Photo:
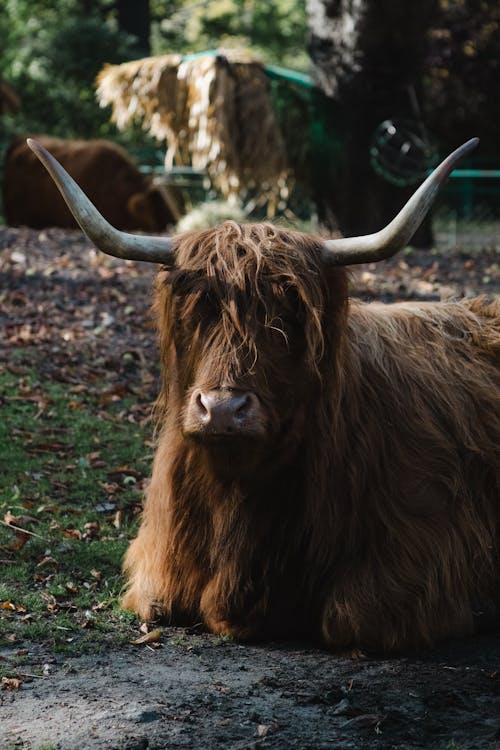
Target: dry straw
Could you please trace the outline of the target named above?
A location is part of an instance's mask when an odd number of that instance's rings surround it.
[[[213,184],[228,199],[256,192],[264,199],[284,197],[286,187],[286,161],[284,141],[272,106],[269,82],[263,66],[244,51],[222,50],[186,58],[176,55],[152,57],[117,65],[107,65],[97,77],[97,95],[101,106],[112,105],[112,119],[121,130],[137,121],[151,135],[167,144],[165,165],[167,170],[174,165],[188,165],[207,172]]]

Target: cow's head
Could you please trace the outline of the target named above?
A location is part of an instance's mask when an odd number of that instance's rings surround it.
[[[245,453],[247,468],[254,468],[260,457],[272,454],[275,444],[292,453],[297,437],[314,417],[309,410],[311,395],[334,370],[346,304],[346,265],[380,260],[391,256],[406,245],[429,208],[437,190],[459,158],[477,145],[474,138],[455,151],[431,174],[389,225],[376,234],[353,238],[325,240],[275,228],[269,224],[241,225],[229,221],[217,229],[189,233],[172,238],[137,236],[115,230],[101,216],[72,179],[48,152],[31,140],[29,144],[51,174],[80,225],[97,247],[113,256],[162,263],[157,290],[157,310],[160,318],[161,346],[170,405],[175,404],[168,414],[185,441],[197,442],[216,462],[223,452],[227,471],[228,455]]]
[[[127,209],[132,221],[131,226],[135,227],[139,227],[145,231],[154,232],[164,230],[168,224],[176,223],[182,214],[182,211],[175,201],[173,196],[166,189],[156,185],[146,183],[145,188],[139,192],[134,193],[127,199]]]
[[[346,310],[346,275],[343,269],[323,267],[321,242],[301,233],[278,229],[270,224],[243,224],[227,222],[218,228],[186,233],[174,239],[175,264],[160,271],[157,281],[156,309],[160,321],[161,349],[169,399],[184,439],[198,443],[213,454],[232,452],[235,461],[244,451],[246,467],[261,456],[276,454],[276,446],[290,454],[311,410],[311,402],[327,370],[334,370],[335,338],[343,327],[333,322]]]

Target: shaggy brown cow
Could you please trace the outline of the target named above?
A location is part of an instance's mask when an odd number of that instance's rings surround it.
[[[7,82],[0,79],[0,115],[14,114],[20,111],[22,106],[21,99],[13,88]]]
[[[172,239],[137,237],[119,232],[106,224],[55,160],[35,144],[30,145],[50,171],[86,233],[101,249],[113,255],[162,263],[155,291],[164,379],[159,405],[162,427],[140,530],[124,561],[130,584],[123,604],[148,620],[162,615],[172,622],[203,621],[211,631],[243,638],[315,635],[329,646],[395,651],[473,632],[477,614],[496,615],[500,601],[499,525],[500,517],[500,304],[482,299],[442,303],[363,304],[348,299],[346,265],[390,256],[406,244],[455,161],[475,145],[473,140],[453,153],[425,182],[389,226],[373,236],[325,241],[265,224],[245,225],[227,222],[219,228],[185,234]]]
[[[51,151],[76,178],[107,220],[121,229],[141,229],[145,231],[160,231],[180,218],[180,212],[166,191],[155,186],[142,174],[123,149],[114,143],[105,140],[81,141],[68,141],[46,136],[37,136],[38,141]],[[3,194],[4,212],[8,225],[38,228],[53,226],[74,228],[77,224],[50,178],[22,138],[14,141],[7,150],[4,163],[4,183]]]

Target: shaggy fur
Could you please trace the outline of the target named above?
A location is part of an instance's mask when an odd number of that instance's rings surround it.
[[[155,293],[164,381],[158,407],[161,430],[141,527],[125,558],[129,587],[123,604],[148,620],[162,615],[174,623],[203,621],[211,631],[243,638],[305,636],[319,638],[331,648],[359,647],[374,650],[397,651],[472,632],[477,614],[494,615],[499,607],[500,433],[500,304],[482,299],[445,303],[363,304],[348,300],[345,268],[324,269],[318,240],[269,226],[226,223],[221,227],[176,238],[176,269],[160,271]],[[215,388],[223,385],[255,392],[265,414],[265,437],[255,441],[238,438],[229,446],[193,441],[182,432],[187,404],[194,387]]]
[[[37,141],[51,152],[79,183],[84,191],[107,220],[119,229],[141,229],[147,231],[160,231],[179,217],[169,204],[170,196],[164,191],[160,192],[140,171],[121,147],[107,140],[71,141],[41,135],[36,137]],[[4,162],[3,203],[7,223],[12,226],[26,226],[37,228],[52,226],[74,228],[78,226],[52,179],[28,145],[24,137],[15,139],[10,145],[6,153]]]

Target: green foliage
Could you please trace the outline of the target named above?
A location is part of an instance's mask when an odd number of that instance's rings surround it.
[[[0,76],[12,84],[22,99],[24,109],[15,115],[4,115],[0,121],[0,152],[13,135],[24,133],[44,133],[66,137],[112,137],[136,145],[147,140],[142,131],[119,135],[109,121],[109,111],[98,107],[95,96],[94,78],[105,63],[119,63],[134,58],[134,38],[118,30],[115,4],[110,0],[61,0],[57,3],[47,0],[6,0],[0,6]],[[294,0],[213,0],[201,3],[190,0],[151,0],[151,38],[153,54],[176,52],[183,54],[200,51],[223,45],[251,48],[266,61],[305,68],[308,64],[305,49],[306,20],[305,3]]]
[[[215,0],[199,4],[190,0],[183,2],[151,2],[155,20],[153,27],[153,47],[156,53],[173,52],[196,52],[221,46],[238,46],[253,49],[267,62],[288,65],[296,69],[307,69],[308,61],[305,49],[305,40],[307,25],[305,3],[292,0]]]
[[[105,62],[116,63],[131,58],[132,39],[116,31],[103,15],[95,12],[83,15],[80,4],[72,0],[56,4],[43,2],[28,3],[24,0],[9,0],[0,14],[0,36],[5,52],[0,63],[0,74],[14,86],[22,98],[23,108],[22,113],[2,119],[4,137],[16,132],[49,133],[54,135],[87,137],[110,134],[112,130],[108,122],[109,113],[99,108],[94,95],[94,78]]]

